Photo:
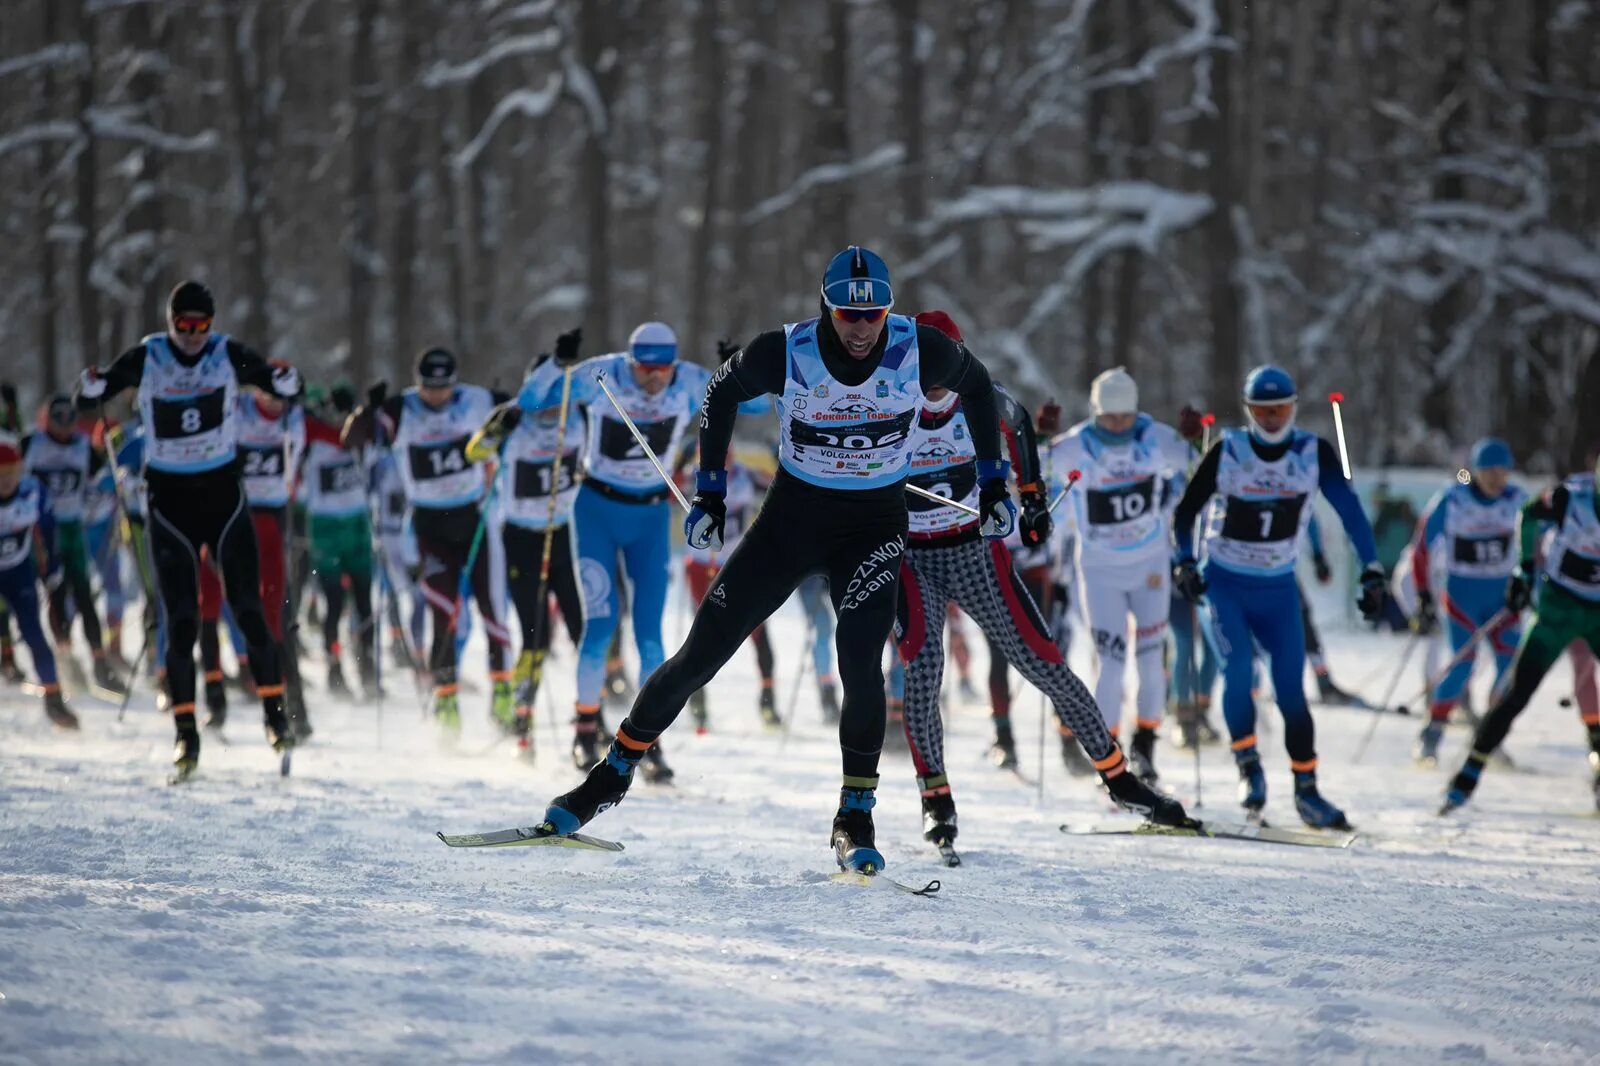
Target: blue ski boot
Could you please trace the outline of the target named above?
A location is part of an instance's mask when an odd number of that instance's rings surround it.
[[[882,855],[875,847],[875,833],[871,811],[875,804],[875,789],[871,787],[853,787],[848,784],[841,788],[839,809],[833,822],[831,840],[841,869],[872,875],[882,870],[886,864]]]
[[[1444,730],[1445,722],[1430,721],[1423,728],[1416,742],[1413,753],[1416,765],[1429,768],[1436,766],[1438,761],[1438,749]]]
[[[643,749],[631,750],[623,745],[620,737],[610,745],[605,757],[594,765],[580,785],[552,801],[545,813],[545,823],[558,835],[570,835],[592,820],[595,816],[621,802],[632,782],[634,771],[644,753]]]
[[[1483,766],[1490,756],[1472,750],[1448,788],[1442,805],[1438,813],[1443,816],[1465,805],[1476,788]]]
[[[1294,771],[1294,786],[1296,810],[1304,823],[1312,828],[1335,829],[1350,829],[1345,813],[1325,799],[1318,790],[1315,770]]]
[[[1258,753],[1253,746],[1234,753],[1240,777],[1239,796],[1240,803],[1251,816],[1259,816],[1267,801],[1267,784]]]

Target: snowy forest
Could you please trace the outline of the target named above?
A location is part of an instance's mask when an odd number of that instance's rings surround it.
[[[1191,399],[1232,419],[1244,370],[1277,361],[1299,376],[1306,424],[1327,428],[1326,393],[1342,390],[1358,462],[1448,462],[1481,433],[1505,435],[1528,469],[1576,467],[1597,444],[1600,401],[1600,0],[812,0],[5,0],[0,25],[0,326],[7,334],[6,372],[30,403],[160,326],[164,293],[183,276],[203,278],[219,296],[218,328],[322,378],[409,380],[413,353],[428,343],[457,348],[470,378],[509,387],[558,332],[581,322],[588,353],[619,349],[637,321],[666,319],[693,358],[713,364],[717,343],[815,314],[821,267],[844,244],[865,243],[889,259],[901,311],[946,307],[999,379],[1032,403],[1054,395],[1077,417],[1095,372],[1122,363],[1140,379],[1145,408],[1169,420]]]

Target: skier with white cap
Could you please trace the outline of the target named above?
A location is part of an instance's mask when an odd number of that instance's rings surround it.
[[[1130,765],[1142,780],[1154,782],[1153,748],[1166,696],[1164,650],[1170,606],[1170,501],[1162,499],[1169,479],[1185,477],[1191,452],[1178,430],[1139,411],[1137,384],[1125,368],[1116,367],[1099,374],[1090,385],[1093,417],[1073,427],[1053,444],[1053,468],[1081,470],[1081,485],[1067,497],[1077,529],[1077,562],[1082,605],[1093,636],[1099,668],[1094,695],[1114,739],[1119,733],[1130,633],[1138,677],[1136,728],[1129,749]],[[1064,756],[1072,763],[1074,739],[1063,732]]]

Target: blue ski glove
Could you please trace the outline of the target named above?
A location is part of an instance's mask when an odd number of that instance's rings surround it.
[[[697,472],[696,492],[684,525],[685,536],[689,546],[700,550],[709,549],[714,552],[722,551],[726,513],[727,471],[703,469]]]
[[[1197,564],[1192,558],[1182,558],[1173,565],[1172,580],[1173,589],[1190,603],[1198,603],[1206,590],[1207,583],[1199,572]]]
[[[1009,494],[1008,483],[1010,465],[1009,461],[980,459],[976,461],[977,477],[980,485],[979,510],[981,535],[987,539],[1004,539],[1015,529],[1018,511]]]
[[[1357,599],[1357,605],[1364,619],[1368,622],[1376,622],[1381,613],[1385,598],[1387,580],[1382,565],[1376,562],[1370,562],[1364,567],[1360,579],[1360,592]]]

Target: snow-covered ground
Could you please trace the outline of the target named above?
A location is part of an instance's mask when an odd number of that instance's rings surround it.
[[[201,776],[184,788],[164,787],[171,729],[143,690],[120,727],[110,706],[81,698],[82,735],[51,733],[34,698],[0,695],[0,1063],[157,1062],[829,1062],[1585,1062],[1600,1056],[1600,823],[1592,814],[1576,712],[1557,706],[1571,679],[1561,664],[1507,745],[1532,774],[1489,769],[1472,807],[1446,822],[1433,817],[1445,776],[1410,766],[1414,719],[1387,718],[1361,766],[1350,760],[1369,719],[1349,709],[1319,712],[1324,788],[1364,831],[1348,851],[1200,840],[1062,836],[1059,823],[1103,818],[1104,798],[1060,767],[1053,727],[1045,743],[1043,795],[985,762],[986,708],[952,707],[950,767],[961,812],[964,867],[947,871],[921,839],[912,770],[905,755],[887,755],[877,828],[893,875],[944,882],[932,899],[831,884],[827,831],[837,793],[838,757],[807,678],[787,746],[756,724],[753,658],[743,649],[712,689],[715,732],[697,738],[685,720],[666,738],[681,788],[640,787],[593,828],[628,845],[620,856],[555,849],[447,850],[432,835],[533,823],[547,798],[578,780],[563,751],[572,659],[567,649],[552,669],[557,711],[541,709],[536,766],[492,748],[484,695],[473,696],[459,753],[441,755],[406,685],[392,682],[380,733],[375,708],[316,697],[316,738],[281,780],[250,710],[235,700],[228,748],[208,739]],[[1399,639],[1329,632],[1337,676],[1376,698],[1402,645]],[[1204,814],[1232,815],[1234,772],[1225,746],[1204,751]],[[792,604],[776,620],[780,702],[786,706],[805,635]],[[1294,823],[1279,727],[1265,738],[1276,819]],[[1016,708],[1025,768],[1036,773],[1038,698],[1028,691]],[[1187,802],[1195,793],[1187,757],[1164,747],[1166,778]],[[1453,767],[1468,738],[1452,730],[1447,760]]]

